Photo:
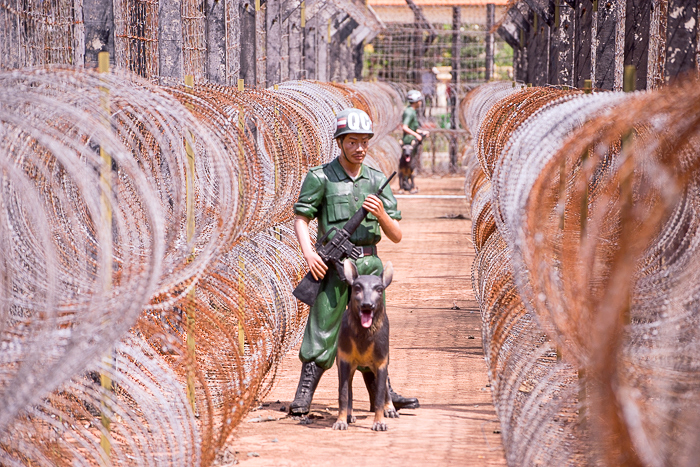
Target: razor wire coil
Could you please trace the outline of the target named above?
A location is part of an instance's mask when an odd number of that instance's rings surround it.
[[[462,101],[461,112],[475,139],[475,160],[470,161],[465,190],[471,202],[473,224],[472,237],[478,253],[472,269],[473,286],[481,309],[485,351],[494,400],[502,427],[507,460],[512,465],[619,465],[623,458],[641,465],[690,465],[697,452],[698,386],[696,333],[698,316],[696,278],[698,145],[700,96],[695,80],[654,92],[584,94],[547,88],[507,88],[503,83],[483,85]]]
[[[125,73],[101,74],[67,67],[0,72],[0,142],[2,166],[0,241],[7,251],[1,263],[3,299],[0,308],[0,402],[0,462],[4,464],[102,464],[107,459],[115,465],[209,465],[248,409],[271,389],[279,359],[299,341],[307,312],[290,293],[307,270],[292,230],[292,207],[307,168],[330,161],[338,152],[332,137],[336,113],[352,105],[368,110],[376,126],[367,162],[385,171],[396,166],[399,151],[386,135],[400,122],[401,98],[386,84],[341,85],[303,81],[281,83],[277,89],[242,91],[210,84],[158,86]]]

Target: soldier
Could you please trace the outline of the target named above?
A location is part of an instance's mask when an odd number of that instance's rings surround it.
[[[415,194],[418,190],[414,182],[414,172],[417,168],[419,160],[418,155],[418,146],[422,142],[423,138],[429,135],[428,131],[419,128],[419,124],[416,110],[419,108],[423,97],[420,91],[416,90],[412,90],[407,93],[407,100],[409,104],[404,111],[402,117],[402,125],[403,135],[402,144],[402,154],[399,163],[399,179],[400,193],[407,191]]]
[[[401,215],[389,185],[379,198],[373,195],[387,179],[382,173],[363,164],[369,140],[374,134],[370,117],[363,110],[352,108],[340,112],[336,118],[336,130],[334,136],[342,154],[329,163],[311,169],[304,180],[298,201],[294,206],[296,217],[294,227],[302,252],[312,274],[317,280],[322,279],[320,291],[310,311],[299,356],[303,364],[300,379],[294,400],[290,406],[290,413],[294,415],[308,414],[314,392],[323,372],[333,366],[337,350],[337,339],[342,317],[348,302],[348,285],[342,281],[334,267],[330,270],[314,249],[311,242],[308,225],[312,219],[318,218],[318,233],[319,237],[333,227],[341,228],[360,207],[364,207],[369,213],[357,230],[351,235],[350,240],[360,252],[360,257],[355,261],[359,274],[381,275],[383,270],[382,261],[378,258],[376,245],[380,240],[382,231],[394,243],[401,241],[402,233],[398,221]],[[420,407],[416,398],[405,398],[395,393],[389,386],[393,403],[396,409]],[[370,394],[374,394],[374,375],[369,371],[362,371],[363,377]]]

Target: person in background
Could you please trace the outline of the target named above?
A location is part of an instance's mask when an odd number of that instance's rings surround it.
[[[430,109],[434,103],[436,88],[436,81],[437,83],[436,75],[434,71],[424,71],[421,76],[421,87],[424,98],[424,104],[421,108],[421,116],[425,117],[427,112],[430,117]]]
[[[404,110],[402,117],[403,143],[401,157],[399,163],[399,182],[400,188],[399,193],[407,192],[412,193],[417,193],[419,189],[415,186],[414,177],[414,173],[418,166],[419,162],[419,146],[425,137],[429,135],[428,131],[419,128],[417,111],[420,107],[423,97],[422,93],[417,90],[412,90],[407,93],[408,106]]]

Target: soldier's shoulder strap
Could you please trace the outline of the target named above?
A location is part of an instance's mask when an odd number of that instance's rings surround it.
[[[371,167],[365,164],[365,169],[366,169],[371,182],[372,189],[375,191],[379,189],[386,179],[386,175],[381,171]]]
[[[327,162],[326,164],[320,165],[309,169],[308,174],[312,174],[317,178],[323,182],[325,183],[325,182],[327,178],[326,173],[325,173],[327,169],[329,164]]]

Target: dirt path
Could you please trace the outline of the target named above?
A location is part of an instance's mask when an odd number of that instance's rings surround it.
[[[374,464],[390,466],[505,465],[498,422],[493,407],[483,356],[479,314],[472,290],[470,276],[474,250],[469,240],[471,225],[470,220],[449,218],[461,214],[468,218],[466,201],[458,197],[463,193],[463,178],[418,179],[419,196],[450,195],[454,197],[432,198],[428,197],[398,198],[403,215],[403,241],[397,246],[384,239],[378,246],[381,259],[394,263],[394,281],[387,291],[388,313],[391,325],[391,355],[390,372],[392,385],[400,394],[419,397],[421,409],[400,411],[400,419],[388,419],[389,432],[371,432],[372,414],[367,411],[369,402],[361,377],[354,380],[355,405],[358,422],[345,432],[333,431],[331,427],[337,415],[337,371],[335,367],[324,374],[315,396],[310,417],[311,424],[304,425],[280,411],[281,406],[288,406],[295,393],[301,365],[295,352],[287,356],[280,366],[278,383],[260,409],[251,413],[241,425],[227,447],[243,466],[330,466],[337,467]]]

